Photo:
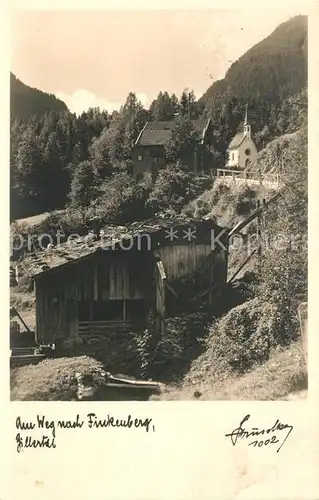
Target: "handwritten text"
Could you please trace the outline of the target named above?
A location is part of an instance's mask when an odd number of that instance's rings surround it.
[[[16,449],[19,454],[24,449],[48,448],[55,449],[57,445],[56,440],[57,429],[65,430],[72,429],[102,429],[110,428],[143,429],[148,433],[150,431],[155,432],[155,427],[152,418],[143,418],[135,417],[130,414],[123,418],[119,418],[109,414],[105,415],[101,418],[94,413],[88,413],[85,418],[81,418],[78,413],[73,420],[55,420],[49,419],[44,415],[37,415],[35,420],[31,421],[25,421],[19,415],[16,419],[15,425],[17,432],[15,439],[16,443]],[[40,435],[34,435],[34,433],[39,433],[40,430]]]
[[[276,419],[275,423],[270,427],[265,429],[265,428],[252,427],[251,429],[245,429],[242,425],[250,419],[250,414],[247,414],[241,421],[238,427],[229,433],[225,434],[226,437],[230,437],[233,446],[235,446],[239,439],[244,440],[250,439],[248,446],[260,447],[280,443],[279,447],[277,449],[278,453],[286,441],[293,429],[293,425],[285,424],[281,423],[279,419]],[[277,437],[282,431],[286,430],[286,434],[281,442]]]

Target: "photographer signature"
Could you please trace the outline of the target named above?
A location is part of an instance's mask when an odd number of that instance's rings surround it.
[[[278,453],[286,441],[293,429],[292,425],[281,423],[278,418],[275,423],[270,427],[266,429],[260,429],[257,427],[252,427],[249,429],[244,428],[242,425],[250,419],[250,414],[247,414],[242,420],[239,425],[239,427],[235,428],[232,432],[225,434],[226,437],[230,437],[233,446],[235,446],[238,440],[245,440],[253,438],[248,444],[248,446],[261,447],[266,446],[272,444],[280,444],[277,450]],[[282,431],[286,431],[286,434],[283,440],[281,442],[277,437]]]

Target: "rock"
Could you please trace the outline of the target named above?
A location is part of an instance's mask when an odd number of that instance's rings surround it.
[[[84,385],[83,380],[83,375],[80,373],[76,373],[77,389],[77,401],[93,400],[96,393],[96,389],[91,386],[87,385]]]
[[[199,399],[202,395],[203,394],[199,391],[195,391],[193,394],[193,396],[194,398]]]

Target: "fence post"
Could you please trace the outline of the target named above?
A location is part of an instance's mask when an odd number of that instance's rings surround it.
[[[308,306],[307,302],[303,302],[299,304],[298,309],[298,313],[300,325],[301,337],[304,355],[306,365],[308,365]]]
[[[261,214],[259,214],[256,220],[257,230],[256,229],[257,235],[257,243],[258,247],[257,254],[259,257],[261,254]],[[261,207],[261,203],[259,199],[257,199],[257,209],[260,209]]]

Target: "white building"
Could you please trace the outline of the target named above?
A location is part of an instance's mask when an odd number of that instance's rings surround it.
[[[244,128],[243,132],[237,133],[228,146],[226,168],[238,169],[242,170],[249,169],[255,162],[257,158],[257,149],[251,137],[251,128],[248,123],[247,114],[247,104],[246,107]]]

